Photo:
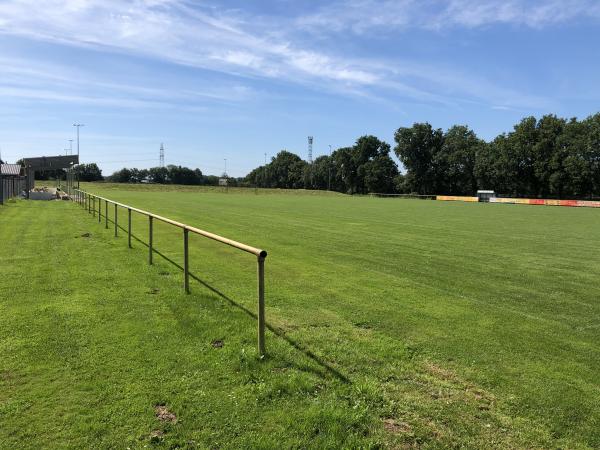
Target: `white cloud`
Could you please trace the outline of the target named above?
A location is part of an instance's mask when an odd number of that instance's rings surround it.
[[[310,86],[320,90],[380,99],[392,95],[398,95],[424,102],[449,103],[464,98],[497,103],[501,97],[522,106],[543,105],[543,99],[525,96],[495,86],[489,82],[446,69],[443,77],[439,75],[440,69],[435,67],[424,68],[407,61],[381,61],[325,52],[319,49],[318,43],[305,38],[299,39],[298,27],[339,32],[350,29],[358,33],[416,26],[430,29],[452,25],[474,27],[494,22],[513,22],[534,26],[595,13],[599,9],[586,0],[534,1],[525,6],[522,0],[446,0],[350,0],[332,4],[309,16],[294,18],[261,19],[258,26],[252,24],[252,19],[201,3],[193,7],[184,0],[134,0],[129,2],[114,0],[6,0],[0,4],[0,33],[67,45],[96,48],[151,57],[177,64],[251,78],[271,78]],[[138,88],[96,81],[96,88],[124,92],[135,96],[132,102],[156,102],[167,101],[160,90],[143,92]],[[251,95],[248,89],[239,86],[235,89],[224,86],[195,96],[224,100],[245,100]],[[63,100],[81,101],[90,97],[59,92]],[[185,99],[187,94],[176,89],[168,95]],[[24,96],[33,95],[36,91],[22,91]],[[131,99],[121,102],[126,106]],[[58,85],[62,80],[52,80]]]
[[[535,28],[539,28],[580,19],[600,19],[600,3],[596,0],[419,0],[345,0],[324,6],[316,12],[297,19],[297,25],[323,33],[350,30],[360,34],[371,32],[383,32],[409,28],[430,29],[439,29],[453,27],[465,27],[472,28],[495,24],[511,24]]]

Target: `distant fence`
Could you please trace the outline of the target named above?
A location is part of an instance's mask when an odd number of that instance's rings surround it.
[[[376,193],[369,193],[368,195],[372,197],[383,198],[404,198],[413,199],[432,200],[436,200],[436,195],[431,195],[409,194],[396,194]]]
[[[108,229],[110,222],[114,224],[114,236],[118,236],[118,228],[125,229],[118,226],[118,215],[119,207],[127,211],[127,223],[128,245],[131,249],[132,230],[131,213],[136,213],[148,217],[148,243],[149,251],[148,258],[149,264],[153,264],[153,255],[155,251],[153,245],[153,221],[157,220],[174,226],[183,230],[184,276],[184,288],[186,293],[190,293],[189,282],[190,273],[189,266],[189,232],[197,234],[246,252],[255,255],[257,259],[258,309],[258,351],[262,357],[265,353],[265,304],[264,263],[267,256],[266,251],[175,221],[146,211],[77,189],[73,189],[71,198],[86,210],[94,217],[98,215],[98,222],[102,223],[102,202],[104,202],[104,214],[105,228]],[[113,220],[109,219],[109,204],[113,205]]]
[[[2,176],[0,179],[1,186],[0,187],[0,204],[11,198],[16,197],[22,192],[27,190],[26,177],[18,176],[9,176],[11,177]]]
[[[490,198],[488,202],[494,203],[517,204],[534,205],[555,206],[578,207],[587,207],[600,208],[600,201],[578,200],[567,200],[545,199],[534,199],[512,198]]]
[[[479,202],[479,198],[478,197],[458,196],[448,196],[438,195],[437,197],[436,195],[436,200],[441,201],[454,201],[473,202]]]
[[[557,206],[576,207],[587,207],[600,208],[600,201],[582,200],[569,200],[547,199],[510,198],[493,197],[485,200],[485,202],[494,203],[512,204],[531,205]],[[478,202],[481,200],[477,197],[451,196],[436,196],[436,200],[441,201],[453,201],[474,202]]]

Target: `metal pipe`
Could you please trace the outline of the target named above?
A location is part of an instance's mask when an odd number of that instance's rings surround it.
[[[257,259],[258,292],[258,352],[262,358],[265,354],[265,301],[264,297],[265,293],[264,278],[264,257],[258,256]]]
[[[185,228],[183,229],[184,233],[184,285],[185,291],[188,295],[190,293],[189,282],[189,257],[188,240],[189,242],[188,235],[188,230]]]
[[[153,263],[153,217],[150,216],[149,219],[149,264],[152,265]]]
[[[132,248],[131,241],[131,233],[132,229],[131,218],[131,214],[132,210],[130,209],[128,209],[128,244],[129,248]]]

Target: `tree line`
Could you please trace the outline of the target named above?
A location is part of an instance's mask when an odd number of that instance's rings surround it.
[[[267,164],[256,168],[246,176],[245,181],[251,185],[270,188],[287,188],[326,189],[354,194],[363,194],[369,192],[395,192],[399,174],[397,166],[390,156],[390,145],[373,136],[364,136],[359,138],[352,147],[339,148],[330,155],[319,156],[310,164],[291,152],[284,150],[280,152]]]
[[[478,189],[490,189],[507,196],[559,198],[587,198],[600,196],[600,113],[582,120],[560,118],[554,115],[545,115],[539,120],[534,117],[523,118],[509,133],[504,133],[489,142],[479,138],[474,131],[463,125],[456,125],[445,131],[433,128],[429,123],[415,123],[412,127],[400,127],[394,134],[395,146],[393,150],[405,169],[404,174],[400,173],[397,166],[390,156],[390,145],[373,136],[361,136],[353,146],[337,149],[330,155],[319,156],[311,165],[290,151],[280,151],[269,163],[250,172],[244,180],[248,184],[263,187],[286,188],[328,189],[352,194],[369,192],[465,195],[474,195]]]
[[[106,181],[121,183],[143,183],[194,185],[218,185],[220,177],[213,175],[204,175],[199,168],[193,169],[178,165],[168,165],[165,167],[153,167],[148,169],[124,168],[115,172],[111,175],[106,177]],[[237,185],[237,179],[233,178],[228,178],[228,185]]]

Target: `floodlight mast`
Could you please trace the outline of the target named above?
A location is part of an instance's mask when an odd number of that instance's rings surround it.
[[[85,124],[76,123],[72,125],[77,128],[77,154],[79,158],[80,148],[80,142],[79,135],[80,127],[85,126]]]
[[[78,164],[80,164],[79,156],[80,154],[80,143],[79,134],[80,128],[81,126],[85,126],[84,124],[76,123],[72,125],[77,128],[77,148]],[[77,187],[79,190],[79,176],[78,174],[77,181]]]
[[[328,174],[328,191],[332,190],[331,189],[331,166],[332,162],[331,160],[332,150],[332,146],[333,145],[329,144],[329,155]]]
[[[264,156],[264,168],[263,172],[264,184],[263,182],[265,189],[267,186],[267,154],[265,151]]]

